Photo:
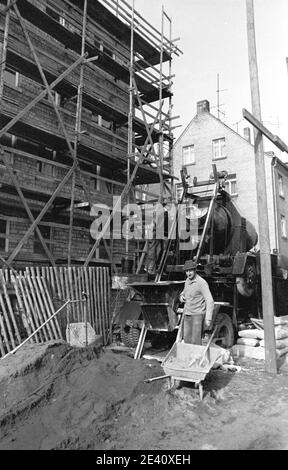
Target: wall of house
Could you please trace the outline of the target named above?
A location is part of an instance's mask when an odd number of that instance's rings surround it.
[[[276,246],[280,254],[288,258],[288,206],[287,202],[288,198],[288,168],[281,162],[276,158],[273,159],[272,171],[274,182],[274,186],[276,217],[275,222],[277,243]]]

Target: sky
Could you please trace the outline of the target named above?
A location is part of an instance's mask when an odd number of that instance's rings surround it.
[[[196,113],[196,102],[205,99],[210,102],[211,112],[218,117],[217,102],[217,73],[220,79],[220,97],[221,111],[220,118],[233,129],[243,135],[243,128],[250,125],[243,120],[242,109],[246,108],[252,113],[249,71],[247,36],[246,0],[135,0],[135,9],[160,31],[162,7],[173,20],[173,39],[181,37],[177,44],[184,54],[179,57],[174,56],[173,69],[175,76],[173,80],[174,106],[173,115],[181,115],[176,124],[181,126],[174,131],[175,137],[179,137]],[[254,0],[256,39],[261,105],[263,124],[274,134],[276,134],[288,145],[288,73],[286,61],[288,54],[288,0]],[[264,140],[265,151],[274,151],[283,161],[288,161],[288,154],[283,153],[265,138]],[[165,25],[165,35],[169,31]]]

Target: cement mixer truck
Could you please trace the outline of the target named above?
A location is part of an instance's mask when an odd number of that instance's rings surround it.
[[[155,277],[144,282],[136,282],[129,284],[133,294],[128,302],[124,304],[117,321],[121,324],[121,337],[124,344],[137,347],[139,356],[147,332],[175,332],[181,316],[181,306],[179,296],[185,281],[183,266],[186,259],[195,259],[198,264],[197,272],[208,281],[215,303],[213,318],[214,328],[217,324],[217,341],[220,346],[228,348],[234,344],[239,325],[249,321],[249,317],[259,317],[261,306],[258,301],[261,297],[259,290],[259,256],[256,249],[258,236],[253,225],[240,214],[229,195],[225,190],[225,172],[218,173],[214,164],[212,177],[206,181],[199,182],[194,177],[193,184],[188,183],[187,175],[184,171],[181,173],[183,189],[182,197],[178,205],[178,211],[184,210],[187,223],[196,221],[197,230],[184,245],[181,241],[181,230],[176,229],[178,236],[176,240],[168,235]],[[175,217],[175,224],[179,224],[179,218]],[[176,231],[172,223],[170,230]]]

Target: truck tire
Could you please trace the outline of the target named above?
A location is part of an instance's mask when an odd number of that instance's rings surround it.
[[[214,342],[220,346],[227,349],[232,347],[234,345],[235,341],[235,333],[233,324],[231,319],[229,315],[225,313],[218,313],[215,320],[215,327],[217,327],[216,338],[218,339]]]
[[[256,285],[256,267],[254,262],[248,261],[245,267],[245,270],[243,276],[239,277],[236,278],[236,283],[238,292],[244,297],[250,297],[255,293]]]
[[[127,347],[129,347],[136,348],[139,340],[140,332],[140,328],[133,326],[133,321],[128,320],[125,325],[122,325],[120,329],[120,336],[122,343]]]

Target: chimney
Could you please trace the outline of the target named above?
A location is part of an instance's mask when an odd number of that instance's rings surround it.
[[[245,140],[246,139],[250,144],[251,142],[251,131],[249,127],[245,127],[243,130]]]
[[[199,114],[205,112],[210,112],[210,104],[208,100],[204,100],[197,102],[197,114]]]

